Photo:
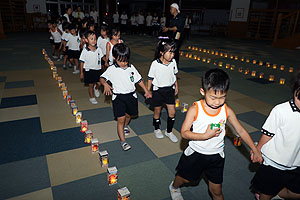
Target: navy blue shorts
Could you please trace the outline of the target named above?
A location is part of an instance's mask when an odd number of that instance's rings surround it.
[[[117,97],[112,101],[113,111],[115,119],[116,119],[119,117],[125,116],[125,114],[127,114],[131,116],[135,116],[138,115],[138,100],[133,95],[136,93],[130,93],[128,94],[117,94]]]
[[[159,88],[159,89],[152,92],[152,99],[150,101],[152,106],[155,107],[163,106],[164,104],[173,105],[175,104],[175,88],[174,90],[172,85],[171,87],[167,87]]]
[[[101,69],[99,70],[94,70],[90,69],[89,71],[84,70],[84,82],[87,84],[93,84],[99,82],[101,81],[99,80],[101,75],[102,75],[102,71]]]

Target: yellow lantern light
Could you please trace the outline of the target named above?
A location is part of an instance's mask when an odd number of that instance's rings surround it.
[[[195,51],[198,51],[198,47],[195,47]]]
[[[241,61],[244,62],[245,60],[245,58],[243,57],[241,57]]]
[[[202,48],[199,48],[199,52],[203,51],[202,50]]]
[[[269,67],[271,66],[270,62],[266,62],[266,67],[270,68]]]
[[[111,185],[117,184],[118,176],[118,171],[116,167],[109,167],[108,169],[107,167],[107,172],[108,184]]]
[[[246,62],[249,63],[250,61],[250,59],[246,59]]]
[[[91,145],[92,153],[100,151],[99,150],[99,142],[97,138],[93,138],[92,140],[91,138]]]
[[[46,49],[42,49],[42,54],[44,55],[46,51],[44,50]]]
[[[230,69],[233,71],[235,69],[235,65],[231,65]]]
[[[77,112],[76,115],[76,122],[77,124],[81,123],[82,119],[82,112]]]
[[[274,75],[269,75],[269,81],[274,81]]]
[[[79,130],[83,133],[87,131],[88,129],[88,124],[87,120],[82,120],[84,121],[81,121],[80,125],[81,123],[81,130]]]
[[[63,97],[65,100],[68,94],[68,91],[63,91]]]
[[[216,53],[212,50],[211,53],[213,55]]]
[[[203,51],[205,54],[207,50],[205,49],[203,49]]]
[[[192,57],[196,60],[197,59],[197,55],[195,55]]]
[[[230,64],[227,63],[225,67],[227,69],[231,68],[230,67]]]
[[[206,58],[202,58],[202,61],[205,62],[206,62]]]
[[[289,72],[292,73],[293,71],[293,67],[289,67]]]
[[[75,105],[71,105],[72,113],[73,116],[77,116],[76,115],[78,111],[78,107],[74,104]]]
[[[101,167],[108,167],[109,161],[108,157],[108,153],[106,150],[104,151],[99,152],[99,156]]]
[[[126,188],[128,187],[124,187],[120,189],[118,189],[118,200],[130,200],[130,193],[128,189]]]
[[[188,108],[188,104],[184,103],[182,103],[181,107],[181,111],[182,113],[187,112]]]
[[[259,66],[263,66],[263,61],[259,61]]]
[[[178,108],[180,107],[180,101],[181,100],[177,99],[175,101],[175,107]]]
[[[213,64],[216,65],[217,65],[217,61],[214,61]]]
[[[243,68],[241,66],[238,70],[239,72],[243,72]]]
[[[55,77],[55,79],[58,80],[58,74],[56,72]]]
[[[52,76],[53,74],[53,78],[55,78],[57,73],[53,71]]]
[[[276,69],[277,68],[277,64],[273,64],[273,69]]]
[[[283,65],[282,66],[281,64],[280,69],[282,72],[285,68],[285,66]]]
[[[210,50],[207,50],[208,55],[210,52]]]
[[[228,54],[226,53],[224,53],[224,57],[227,58],[228,56]]]
[[[221,67],[223,66],[223,62],[219,62],[218,66]]]
[[[246,69],[244,73],[246,75],[250,74],[249,73],[249,69]]]
[[[256,71],[252,71],[251,76],[255,77],[256,75]]]
[[[253,64],[256,64],[258,62],[255,60],[253,60]]]
[[[219,53],[217,50],[215,53],[216,56],[220,54]]]
[[[58,80],[58,85],[61,89],[62,80]]]
[[[191,48],[191,46],[188,46],[189,51]]]
[[[195,50],[195,47],[193,45],[192,50]]]
[[[180,56],[183,56],[184,54],[185,53],[181,51],[180,54]]]
[[[280,83],[281,85],[285,84],[285,79],[284,78],[280,78]]]
[[[189,54],[187,52],[185,56],[187,59],[189,56]]]
[[[232,55],[230,55],[230,59],[234,59],[234,56]]]
[[[210,63],[211,61],[211,59],[209,57],[207,60],[207,63]]]
[[[71,99],[72,101],[71,95],[67,95],[66,99],[66,103],[69,104],[70,104]]]
[[[201,61],[201,57],[199,55],[197,58],[198,61]]]
[[[189,54],[189,58],[192,58],[193,55],[191,54]]]
[[[235,60],[238,60],[238,56],[235,56]]]
[[[91,130],[88,130],[84,132],[84,143],[86,144],[90,144],[92,139],[93,139],[93,134]]]
[[[220,54],[221,58],[223,55],[223,53],[221,51]]]
[[[259,78],[262,79],[264,77],[264,73],[261,72],[259,75]]]

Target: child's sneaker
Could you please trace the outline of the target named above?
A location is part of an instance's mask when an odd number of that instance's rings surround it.
[[[125,136],[128,136],[130,132],[129,128],[128,127],[124,127],[124,132]]]
[[[64,63],[63,65],[63,69],[67,69],[66,65]]]
[[[163,138],[165,136],[161,133],[163,132],[159,129],[155,130],[154,131],[155,137],[159,139]]]
[[[284,198],[282,198],[278,195],[277,195],[272,198],[270,199],[273,200],[284,200]],[[257,193],[253,194],[255,195],[255,199],[258,200],[260,200],[259,196],[260,197],[261,196]]]
[[[128,143],[127,143],[125,142],[122,144],[121,145],[124,151],[126,151],[132,148],[131,147]]]
[[[90,98],[89,101],[93,104],[98,104],[97,100],[94,98]]]
[[[173,187],[173,180],[169,186],[169,190],[171,195],[172,200],[184,200],[182,194],[181,196],[181,192],[180,188],[176,189]]]
[[[96,84],[93,89],[94,91],[95,97],[98,97],[96,98],[100,97],[100,93],[98,89],[96,89]]]
[[[53,58],[56,59],[59,57],[54,55],[53,54]]]
[[[71,73],[75,74],[79,74],[80,72],[80,70],[75,70]]]
[[[175,143],[178,142],[178,138],[173,134],[173,132],[168,133],[166,129],[165,131],[165,135],[168,137],[169,137],[170,140]]]

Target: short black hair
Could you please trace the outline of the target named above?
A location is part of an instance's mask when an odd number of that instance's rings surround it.
[[[158,59],[162,56],[160,52],[165,53],[168,51],[175,52],[176,48],[176,44],[175,44],[174,40],[167,38],[162,38],[164,39],[160,39],[156,46],[154,60]]]
[[[217,69],[211,69],[205,72],[205,73],[202,78],[202,87],[204,90],[205,91],[212,89],[216,92],[218,91],[222,93],[226,93],[229,89],[230,81],[229,77],[226,72],[225,72],[221,69],[215,68]]]
[[[73,23],[69,25],[69,30],[73,30],[72,29],[76,30],[77,29],[75,24]]]
[[[292,88],[293,96],[297,96],[295,97],[300,100],[300,71],[298,71],[295,75],[292,81]]]
[[[112,27],[110,31],[110,36],[109,36],[111,40],[113,35],[114,36],[118,35],[119,31],[120,33],[120,28],[118,27]]]
[[[88,36],[92,35],[96,35],[97,34],[93,31],[88,30],[83,33],[83,34],[87,40]]]
[[[106,25],[101,25],[100,30],[107,31],[108,30],[108,26]]]
[[[126,44],[122,43],[119,43],[115,45],[114,46],[112,50],[112,54],[115,59],[120,62],[129,62],[130,56],[130,49]]]
[[[64,31],[67,29],[69,29],[69,25],[71,25],[67,22],[64,22],[62,25],[63,32]]]

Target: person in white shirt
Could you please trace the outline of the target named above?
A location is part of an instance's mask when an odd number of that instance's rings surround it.
[[[152,22],[153,18],[150,12],[148,12],[148,14],[146,18],[146,30],[149,36],[150,35],[152,34]]]
[[[161,27],[165,27],[166,25],[166,18],[164,13],[163,13],[160,19],[160,23]]]
[[[145,34],[145,27],[144,23],[145,19],[143,14],[141,11],[138,15],[137,20],[139,33],[142,35],[143,34]]]
[[[104,65],[105,65],[106,59],[106,48],[107,42],[111,41],[110,40],[108,36],[108,27],[106,25],[102,25],[100,28],[100,35],[97,40],[97,45],[101,50],[104,56],[102,60],[101,59],[101,64]]]
[[[119,13],[117,12],[115,13],[114,13],[112,17],[113,17],[113,22],[114,26],[118,26],[119,24]]]
[[[128,17],[126,13],[124,12],[126,11],[123,11],[120,18],[121,20],[121,31],[122,33],[126,33],[127,31],[127,23]]]
[[[62,26],[63,28],[63,33],[61,39],[60,52],[61,50],[64,57],[63,64],[63,69],[67,69],[66,67],[66,63],[68,58],[67,51],[68,51],[68,47],[66,39],[68,37],[69,33],[69,25],[71,25],[67,22],[65,22],[65,24],[64,22]]]
[[[123,42],[120,38],[120,31],[118,27],[115,27],[111,29],[110,34],[110,40],[106,45],[106,49],[105,66],[108,67],[113,64],[114,59],[113,58],[112,52],[114,45],[118,44],[119,43],[123,43]]]
[[[300,199],[300,131],[299,127],[300,117],[300,70],[296,75],[292,85],[293,99],[275,106],[262,127],[262,135],[258,144],[257,147],[262,153],[264,161],[262,165],[260,165],[252,181],[252,187],[257,192],[255,195],[256,199],[265,200],[269,200],[276,196],[275,199]]]
[[[100,81],[100,77],[102,73],[101,70],[101,60],[103,56],[101,49],[96,45],[97,41],[95,32],[91,31],[86,31],[84,35],[85,35],[86,46],[82,51],[79,59],[80,63],[80,78],[84,80],[85,84],[88,84],[89,101],[93,104],[97,104],[98,103],[95,97],[99,97],[100,95],[99,89],[101,85]]]
[[[56,57],[54,54],[53,58],[58,59],[59,62],[60,60],[60,48],[61,42],[62,32],[58,27],[56,23],[56,22],[50,22],[48,23],[49,31],[53,39],[56,53]]]
[[[130,55],[130,50],[128,46],[124,43],[120,43],[115,45],[113,49],[113,56],[115,60],[115,64],[111,66],[101,75],[100,80],[104,87],[104,95],[112,95],[112,104],[114,116],[117,121],[117,132],[120,139],[122,149],[126,151],[132,148],[125,140],[125,135],[129,134],[128,125],[131,119],[131,116],[138,116],[138,102],[136,93],[136,89],[135,85],[138,84],[145,92],[144,96],[147,98],[151,98],[151,95],[145,86],[143,80],[141,76],[137,70],[133,65],[129,63]],[[110,81],[112,85],[110,86],[106,81]]]
[[[98,13],[95,9],[94,6],[90,12],[90,16],[93,17],[95,24],[98,25],[99,14]]]
[[[72,14],[75,19],[81,19],[81,21],[84,17],[84,13],[82,12],[80,7],[77,7],[77,8],[76,12],[73,12]]]
[[[158,22],[159,19],[156,13],[154,13],[152,23],[152,29],[153,33],[151,33],[155,36],[158,36],[159,26],[159,20]]]
[[[67,22],[70,23],[71,23],[70,18],[70,17],[72,13],[72,9],[71,8],[67,8],[66,12],[63,16],[67,18]]]
[[[190,16],[188,14],[187,16],[186,14],[184,27],[186,39],[189,40],[189,36],[190,34],[192,21]]]
[[[74,69],[73,74],[78,74],[80,73],[78,60],[80,56],[80,53],[81,39],[77,30],[76,26],[73,24],[72,23],[69,27],[70,33],[65,39],[68,45],[68,58],[69,58],[71,63],[74,65]]]

